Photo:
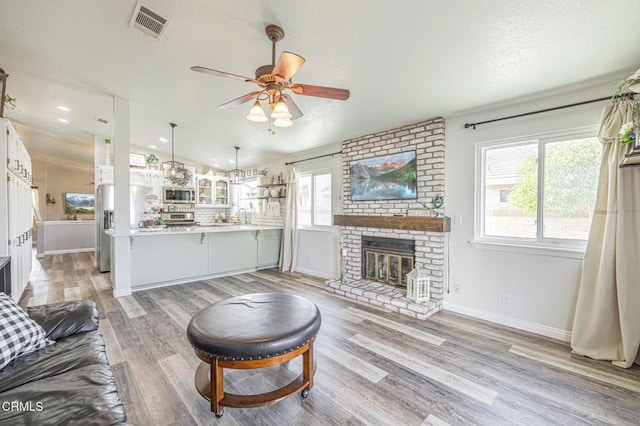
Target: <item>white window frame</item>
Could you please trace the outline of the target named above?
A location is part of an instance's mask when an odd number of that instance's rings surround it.
[[[332,193],[331,200],[331,216],[333,216],[334,209],[333,202],[333,190],[334,192],[333,181],[334,178],[331,169],[319,169],[315,170],[296,173],[296,192],[299,187],[299,178],[304,177],[311,176],[311,192],[310,196],[311,202],[311,219],[312,225],[301,225],[297,219],[296,221],[298,230],[309,230],[326,231],[331,229],[333,220],[332,219],[330,225],[316,225],[314,222],[315,194],[316,189],[314,177],[320,175],[329,175],[331,179],[331,189]],[[296,205],[296,214],[299,214],[299,210]],[[297,193],[296,198],[297,200]]]
[[[477,143],[475,154],[476,163],[475,184],[475,219],[474,240],[472,244],[475,247],[546,255],[582,258],[586,247],[586,240],[575,240],[552,238],[543,238],[542,234],[544,227],[543,206],[544,192],[544,161],[538,161],[538,173],[537,177],[538,193],[538,204],[536,222],[536,238],[522,238],[498,236],[488,236],[484,234],[485,218],[485,153],[489,148],[523,145],[534,143],[538,145],[538,159],[545,159],[545,148],[548,143],[584,138],[597,137],[598,133],[598,125],[577,128],[519,137]]]

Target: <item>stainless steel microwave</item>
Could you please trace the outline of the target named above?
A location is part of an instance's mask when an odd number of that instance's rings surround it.
[[[174,187],[163,187],[163,204],[191,204],[195,203],[195,189]]]

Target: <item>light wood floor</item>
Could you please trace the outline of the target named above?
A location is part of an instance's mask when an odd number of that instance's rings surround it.
[[[282,274],[276,271],[264,271],[139,292],[119,299],[113,298],[105,275],[96,272],[90,253],[47,256],[36,261],[31,281],[22,299],[23,305],[87,298],[97,301],[101,315],[100,329],[106,341],[108,356],[131,425],[180,425],[203,424],[242,425],[458,425],[640,425],[640,366],[625,371],[609,364],[573,356],[565,343],[447,312],[438,313],[425,322],[382,311],[325,293],[322,280],[298,274]],[[285,292],[303,296],[317,304],[322,314],[322,325],[315,348],[317,367],[314,386],[306,400],[296,396],[271,406],[252,409],[227,409],[219,421],[209,410],[209,404],[195,391],[193,376],[199,362],[186,339],[186,327],[191,317],[202,308],[223,298],[253,292]],[[225,370],[225,387],[230,391],[252,393],[267,391],[290,381],[301,372],[299,359],[287,365],[252,371]]]

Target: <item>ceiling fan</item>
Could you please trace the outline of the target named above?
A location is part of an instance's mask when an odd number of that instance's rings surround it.
[[[291,78],[305,62],[304,58],[294,53],[286,51],[282,52],[277,62],[275,61],[276,43],[284,38],[284,30],[276,25],[268,25],[265,31],[267,36],[272,43],[272,64],[264,65],[256,69],[254,78],[245,77],[200,66],[190,67],[194,71],[256,84],[260,87],[260,90],[254,91],[218,106],[222,109],[229,109],[245,103],[255,98],[256,100],[247,118],[251,121],[264,122],[271,119],[275,127],[288,127],[292,125],[292,121],[304,115],[290,96],[283,92],[290,91],[299,95],[319,97],[340,100],[347,100],[350,95],[350,90],[305,84],[292,83]],[[270,118],[266,117],[260,101],[266,101],[270,111]],[[274,133],[272,128],[270,123],[269,130]]]

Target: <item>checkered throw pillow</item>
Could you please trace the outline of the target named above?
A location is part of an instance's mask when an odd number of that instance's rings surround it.
[[[0,369],[4,368],[9,362],[18,357],[45,347],[53,342],[47,339],[44,329],[30,318],[11,298],[4,293],[0,292]]]

